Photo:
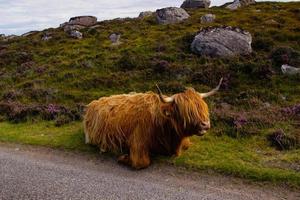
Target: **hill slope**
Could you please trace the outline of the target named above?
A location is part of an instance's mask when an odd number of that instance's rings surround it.
[[[0,41],[0,120],[17,122],[26,121],[33,121],[37,119],[56,120],[56,125],[61,125],[80,118],[85,104],[102,96],[134,91],[141,92],[155,89],[155,83],[159,83],[163,91],[168,94],[182,91],[185,86],[191,86],[200,91],[206,91],[217,84],[220,77],[225,77],[225,82],[219,95],[208,100],[212,111],[213,129],[210,136],[201,141],[195,140],[196,146],[184,156],[175,162],[199,168],[214,168],[223,172],[234,173],[244,176],[270,180],[283,169],[282,180],[293,178],[293,182],[300,183],[299,172],[300,116],[300,76],[284,76],[280,70],[281,65],[287,63],[296,67],[300,67],[300,2],[292,3],[260,3],[235,11],[230,11],[220,7],[214,7],[208,10],[187,10],[192,17],[183,23],[172,25],[158,25],[153,17],[142,19],[121,19],[99,22],[97,28],[83,30],[84,39],[80,40],[72,39],[61,29],[50,29],[24,37],[18,37],[9,41]],[[190,52],[190,45],[197,32],[202,28],[208,26],[224,26],[222,25],[240,27],[250,32],[254,39],[252,46],[254,51],[251,55],[224,59],[200,57]],[[210,13],[216,14],[216,22],[209,24],[201,24],[200,16]],[[121,34],[121,45],[111,46],[109,35],[116,32]],[[1,126],[9,134],[15,131],[11,125],[5,123]],[[47,32],[52,34],[53,38],[48,41],[41,41],[42,35]],[[283,154],[275,149],[290,150]],[[271,172],[267,170],[270,166],[275,169]],[[231,155],[240,151],[241,155]],[[42,143],[51,145],[51,141]],[[24,128],[30,125],[19,125]],[[215,146],[211,144],[218,144],[222,146]],[[207,152],[203,156],[200,152]]]

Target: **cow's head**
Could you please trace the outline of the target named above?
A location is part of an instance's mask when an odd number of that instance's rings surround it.
[[[204,99],[215,94],[219,89],[222,83],[222,79],[221,79],[218,86],[210,92],[206,93],[200,93],[196,91],[192,88],[187,88],[184,92],[176,94],[170,97],[164,96],[158,86],[157,87],[159,94],[160,99],[163,103],[162,108],[162,112],[164,116],[170,119],[173,125],[177,130],[179,132],[183,134],[188,136],[192,135],[196,135],[201,136],[205,134],[208,129],[210,129],[210,123],[208,107]]]

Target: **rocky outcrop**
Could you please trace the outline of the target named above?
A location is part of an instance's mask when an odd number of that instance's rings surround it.
[[[141,12],[138,17],[138,18],[142,18],[149,17],[153,15],[153,12],[151,11],[143,11],[145,12]]]
[[[185,0],[181,6],[181,8],[209,8],[211,1],[209,0]]]
[[[214,57],[226,57],[238,55],[246,55],[252,52],[251,44],[252,42],[252,38],[250,33],[239,28],[225,27],[210,27],[202,30],[199,34],[195,36],[194,40],[191,45],[191,50],[198,55]]]
[[[169,8],[158,9],[156,12],[156,17],[159,24],[171,24],[178,23],[184,20],[189,18],[190,17],[189,15],[184,9],[175,7],[167,7]]]
[[[37,33],[40,31],[30,31],[21,35],[22,37],[26,37]]]
[[[88,27],[95,25],[97,22],[97,18],[93,16],[78,16],[70,18],[69,22],[67,23],[70,25],[78,25]]]
[[[97,22],[97,18],[93,16],[76,16],[78,17],[74,17],[70,18],[69,22],[66,22],[62,24],[60,24],[60,28],[63,28],[64,31],[72,37],[77,39],[81,39],[83,38],[83,34],[79,31],[85,28],[87,28],[95,26]]]
[[[97,18],[92,16],[76,16],[78,17],[73,17],[67,22],[60,24],[60,28],[63,28],[64,32],[68,33],[69,35],[72,31],[74,35],[75,33],[75,31],[79,31],[85,28],[87,28],[93,26],[97,23]]]
[[[19,36],[14,35],[10,35],[6,36],[5,34],[0,34],[0,41],[8,41],[13,39],[17,37]]]
[[[214,21],[216,17],[214,14],[206,14],[201,17],[201,22],[202,24],[206,23],[210,23],[214,22]]]
[[[226,6],[227,9],[234,10],[238,9],[238,8],[247,6],[253,4],[257,3],[256,2],[255,0],[235,0],[234,2]]]

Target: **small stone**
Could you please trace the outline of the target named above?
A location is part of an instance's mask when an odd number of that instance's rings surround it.
[[[210,23],[214,22],[214,21],[216,17],[214,14],[206,14],[202,16],[201,19],[201,23]]]
[[[70,32],[70,36],[77,39],[82,39],[83,38],[83,34],[80,32],[76,30],[74,30]]]
[[[279,23],[273,19],[272,19],[265,21],[265,23],[266,25],[277,26],[281,24]]]
[[[281,69],[283,73],[284,74],[291,75],[300,74],[300,68],[293,67],[285,64],[286,65],[282,65]]]
[[[43,41],[48,41],[48,40],[52,39],[52,35],[49,33],[44,33],[41,39]]]
[[[121,34],[114,33],[110,35],[109,38],[110,39],[112,43],[117,44],[115,43],[120,43]]]

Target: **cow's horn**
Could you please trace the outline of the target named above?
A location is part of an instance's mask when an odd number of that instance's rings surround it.
[[[158,85],[156,84],[157,89],[159,94],[160,100],[165,103],[170,103],[174,102],[174,98],[172,97],[163,97],[163,95]]]
[[[223,81],[223,78],[221,78],[219,83],[217,87],[209,92],[207,93],[199,93],[202,98],[206,98],[213,95],[217,92],[219,91],[217,90],[219,90],[221,85]]]

